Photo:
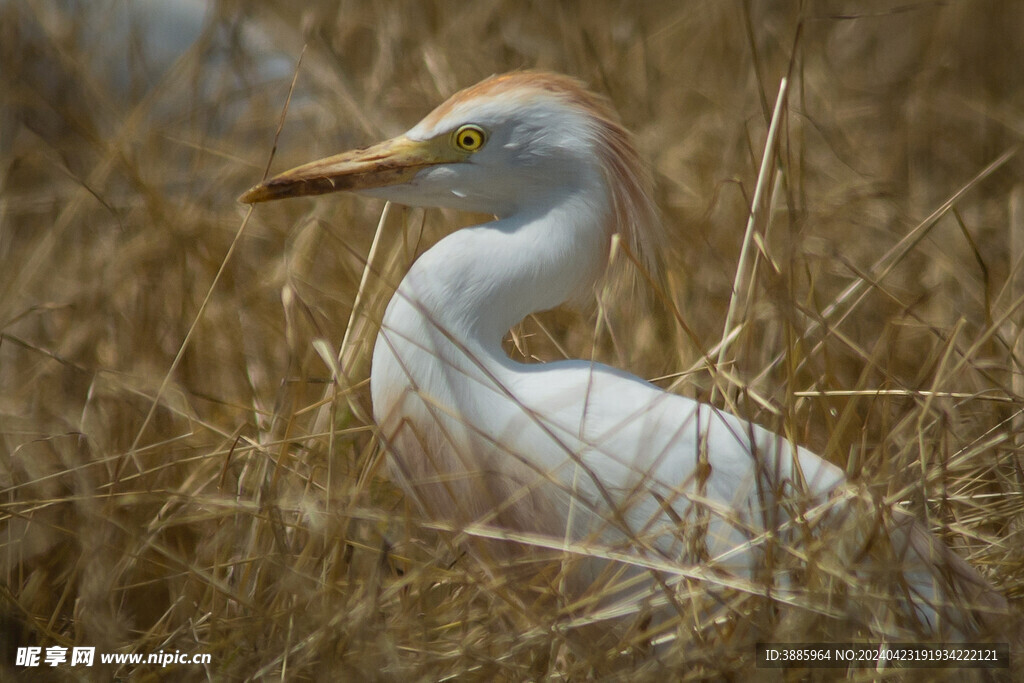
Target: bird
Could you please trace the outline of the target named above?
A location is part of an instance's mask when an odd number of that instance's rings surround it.
[[[825,528],[838,529],[845,559],[867,556],[883,544],[895,569],[894,590],[908,620],[925,633],[966,637],[1006,613],[1006,602],[981,575],[904,510],[879,505],[849,483],[842,469],[786,438],[707,403],[669,392],[625,371],[585,359],[526,364],[510,359],[501,344],[508,331],[530,314],[592,297],[617,239],[647,267],[655,268],[660,230],[648,172],[609,100],[573,77],[541,70],[523,70],[491,76],[451,96],[405,133],[384,142],[304,164],[259,183],[239,198],[248,204],[343,191],[417,207],[440,207],[493,216],[493,220],[451,232],[415,259],[386,308],[372,354],[370,383],[374,417],[392,477],[425,515],[487,540],[474,547],[500,567],[540,549],[570,557],[559,585],[576,598],[604,591],[595,601],[608,616],[681,610],[675,596],[683,583],[697,581],[710,590],[764,591],[802,605],[793,562],[777,562],[763,580],[772,545],[796,547]],[[871,560],[860,566],[836,570],[848,580],[871,581]]]

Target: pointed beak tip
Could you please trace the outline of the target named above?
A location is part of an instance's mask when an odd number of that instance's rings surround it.
[[[265,201],[265,185],[259,184],[246,191],[237,198],[238,202],[251,205]]]

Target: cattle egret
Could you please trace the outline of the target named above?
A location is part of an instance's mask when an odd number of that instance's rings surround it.
[[[849,523],[850,509],[866,510],[839,468],[782,437],[711,406],[668,392],[618,369],[583,360],[522,365],[503,352],[502,337],[527,315],[588,296],[605,268],[614,233],[636,254],[649,253],[657,219],[638,154],[608,103],[572,78],[536,70],[493,76],[451,97],[403,135],[376,145],[304,164],[252,188],[239,199],[251,203],[344,190],[413,206],[450,208],[494,215],[493,221],[452,232],[415,261],[386,309],[372,357],[371,387],[373,411],[395,480],[429,517],[490,537],[485,553],[523,557],[525,548],[546,548],[582,558],[568,564],[561,586],[575,596],[619,580],[636,591],[608,589],[619,608],[638,602],[642,585],[654,603],[675,605],[670,588],[682,579],[704,579],[705,585],[757,592],[757,585],[772,585],[774,595],[792,595],[794,562],[783,563],[761,584],[770,544],[797,547],[826,525],[845,525],[847,540],[861,549],[878,542],[878,531]],[[900,601],[924,633],[972,633],[980,612],[996,613],[1006,605],[975,571],[901,511],[889,509],[883,529],[898,568]],[[966,617],[955,605],[982,605]]]

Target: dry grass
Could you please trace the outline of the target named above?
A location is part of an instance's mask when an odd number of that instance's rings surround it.
[[[371,277],[347,340],[346,377],[336,385],[325,362],[345,337],[381,205],[349,196],[266,206],[250,217],[233,199],[260,177],[268,159],[296,56],[309,43],[273,165],[276,170],[401,131],[455,89],[492,73],[533,65],[578,75],[612,98],[657,173],[660,203],[672,236],[665,262],[679,321],[661,304],[640,315],[621,303],[596,336],[593,318],[557,311],[525,322],[509,351],[543,358],[596,356],[686,394],[720,402],[704,359],[716,358],[777,83],[792,74],[771,209],[759,226],[756,273],[735,310],[740,330],[724,356],[728,397],[742,414],[822,453],[881,498],[901,501],[1020,607],[1024,594],[1024,360],[1024,155],[1016,152],[1024,137],[1024,8],[1014,2],[745,2],[537,3],[498,0],[475,3],[310,2],[298,15],[286,4],[221,3],[199,42],[161,75],[140,68],[118,88],[89,67],[102,51],[139,52],[89,30],[81,15],[54,16],[45,3],[0,3],[0,632],[1,672],[12,675],[13,647],[28,644],[93,645],[105,652],[211,652],[212,666],[93,670],[97,676],[245,679],[505,680],[653,676],[663,666],[695,679],[751,671],[754,640],[878,635],[739,594],[733,604],[743,621],[700,634],[664,662],[575,637],[510,593],[509,579],[460,556],[449,534],[418,521],[380,469],[365,380],[375,317],[387,287]],[[378,255],[391,274],[461,216],[394,210]],[[256,75],[252,30],[288,57],[269,84]],[[333,396],[329,434],[315,423],[324,394]]]

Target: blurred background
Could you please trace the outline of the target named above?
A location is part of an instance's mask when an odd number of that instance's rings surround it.
[[[771,112],[783,76],[790,82],[770,207],[759,227],[757,271],[741,296],[740,327],[723,368],[733,409],[820,452],[880,496],[902,501],[1019,605],[1024,593],[1024,437],[1021,321],[1024,316],[1024,43],[1024,6],[1011,0],[840,2],[649,1],[547,2],[265,2],[3,0],[0,14],[0,671],[13,676],[16,646],[88,645],[107,652],[209,652],[212,665],[95,669],[119,677],[314,679],[327,673],[374,679],[579,677],[672,668],[696,677],[733,674],[752,666],[755,637],[796,640],[815,632],[803,621],[766,622],[717,634],[686,660],[625,662],[613,652],[559,655],[557,632],[502,600],[503,591],[417,520],[379,466],[366,385],[375,319],[405,265],[446,231],[480,217],[395,208],[382,224],[382,259],[357,296],[383,203],[344,195],[263,205],[252,214],[234,199],[266,173],[398,134],[455,91],[496,72],[537,67],[572,74],[611,99],[651,167],[668,240],[663,258],[668,297],[625,292],[595,331],[595,312],[555,311],[529,318],[507,341],[510,355],[538,361],[595,356],[680,393],[721,402],[705,359],[717,354]],[[348,334],[340,374],[330,363]]]

